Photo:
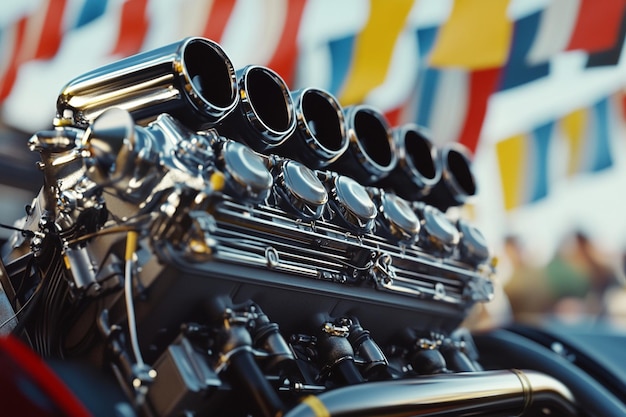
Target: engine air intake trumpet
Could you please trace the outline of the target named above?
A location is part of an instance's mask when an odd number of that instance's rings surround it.
[[[451,143],[441,148],[439,159],[442,169],[442,175],[440,180],[433,188],[430,193],[423,198],[425,202],[445,212],[449,207],[464,205],[477,193],[477,188],[474,176],[471,170],[470,153],[468,149],[459,143]]]
[[[392,130],[398,156],[398,162],[394,169],[379,185],[393,189],[400,196],[411,201],[418,200],[429,193],[433,186],[439,182],[442,174],[442,168],[437,159],[438,153],[437,149],[429,138],[424,128],[414,124],[407,124]]]
[[[258,152],[263,152],[282,144],[294,131],[296,124],[293,100],[290,92],[284,81],[277,73],[266,67],[254,65],[249,65],[237,71],[239,103],[232,115],[224,120],[218,127],[219,133],[228,138],[243,142]]]
[[[313,169],[325,167],[336,160],[344,153],[348,146],[348,141],[346,133],[345,119],[342,108],[335,97],[326,91],[316,88],[306,88],[292,92],[295,103],[295,110],[297,125],[293,135],[281,146],[279,153],[299,161]]]
[[[129,57],[87,73],[69,82],[62,90],[57,100],[57,117],[54,124],[86,126],[108,108],[119,107],[130,112],[135,121],[149,120],[162,113],[168,113],[191,127],[202,128],[213,125],[234,109],[238,101],[235,70],[229,58],[219,45],[205,38],[189,37],[179,42]]]
[[[383,114],[371,107],[366,105],[351,106],[345,110],[349,145],[346,151],[330,168],[338,172],[349,176],[366,185],[374,184],[386,177],[394,168],[397,162],[397,156],[394,143],[389,125]]]

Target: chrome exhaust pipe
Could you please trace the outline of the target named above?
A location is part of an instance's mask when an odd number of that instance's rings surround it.
[[[318,169],[327,166],[338,159],[348,147],[345,119],[341,105],[333,95],[323,90],[316,88],[305,88],[293,92],[297,125],[293,135],[276,151],[284,156],[297,160],[312,169]]]
[[[458,143],[449,143],[442,147],[439,154],[438,162],[442,168],[442,173],[441,178],[428,195],[421,200],[445,212],[450,207],[463,205],[476,195],[477,189],[475,178],[471,170],[471,156],[469,150],[464,146]]]
[[[149,120],[162,113],[169,113],[194,130],[214,125],[234,109],[238,101],[235,70],[229,58],[218,44],[205,38],[191,37],[176,43],[126,58],[87,73],[69,82],[62,90],[57,100],[57,110],[56,125],[71,125],[86,127],[99,115],[109,108],[118,107],[129,111],[135,121]]]
[[[345,109],[346,124],[348,139],[348,148],[338,160],[328,167],[340,173],[349,176],[363,184],[370,185],[377,183],[390,174],[395,167],[397,162],[396,148],[389,124],[382,113],[373,107],[365,105],[356,105]]]
[[[223,120],[217,127],[218,132],[225,137],[244,143],[259,152],[266,152],[280,145],[295,131],[296,121],[293,99],[285,82],[277,73],[266,67],[254,65],[249,65],[237,71],[239,103],[231,115]]]
[[[416,201],[427,195],[440,180],[442,173],[442,167],[438,160],[438,151],[423,128],[414,124],[407,124],[393,129],[393,134],[398,156],[398,163],[390,175],[381,181],[380,186],[391,189],[399,196],[410,201]]]
[[[546,415],[579,416],[578,408],[569,389],[559,381],[545,374],[534,371],[506,370],[497,371],[445,374],[407,379],[365,383],[338,388],[318,395],[305,397],[301,403],[286,413],[283,417],[317,417],[322,415],[338,417],[377,416],[407,417],[412,416],[471,416],[487,413],[491,416],[500,416],[523,415],[527,412],[536,412],[547,411]]]

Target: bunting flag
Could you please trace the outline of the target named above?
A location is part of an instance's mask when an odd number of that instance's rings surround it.
[[[128,0],[123,3],[120,20],[120,26],[116,43],[111,54],[115,55],[126,56],[134,54],[140,51],[147,33],[149,24],[147,13],[148,0]]]
[[[368,22],[356,38],[355,47],[349,75],[345,86],[339,97],[341,103],[345,105],[355,104],[362,101],[371,90],[383,83],[389,67],[394,47],[398,38],[406,23],[407,18],[413,6],[413,0],[398,0],[393,2],[374,1],[370,2],[370,10]]]
[[[18,75],[18,70],[21,64],[20,50],[20,46],[24,41],[25,33],[26,19],[22,18],[15,24],[9,28],[4,29],[2,33],[3,47],[5,51],[5,59],[0,60],[0,102],[7,98],[11,91]]]
[[[265,0],[254,2],[239,0],[182,0],[181,7],[174,9],[157,0],[76,0],[32,0],[38,7],[15,7],[0,24],[0,103],[8,103],[2,111],[9,121],[19,123],[27,117],[10,117],[23,112],[14,105],[33,100],[16,100],[15,97],[30,97],[36,92],[42,98],[54,95],[67,79],[81,71],[86,61],[98,65],[187,36],[204,36],[220,42],[237,68],[249,64],[267,65],[279,73],[293,90],[309,84],[329,89],[345,105],[366,102],[382,109],[392,124],[415,122],[429,128],[436,142],[459,141],[473,151],[477,149],[493,93],[524,86],[549,76],[552,57],[570,50],[588,51],[587,69],[618,64],[626,35],[626,0],[556,0],[521,8],[506,0],[458,0],[445,3],[409,0],[391,2],[371,1],[367,10],[360,1],[342,3],[342,7],[297,0]],[[572,154],[596,155],[593,161],[572,158],[571,171],[578,172],[610,165],[610,149],[597,140],[595,149],[584,140],[589,128],[601,135],[599,118],[604,117],[599,104],[582,124],[575,115],[563,119],[563,131],[567,133]],[[70,76],[60,79],[46,79],[50,92],[42,84],[25,82],[19,75],[44,68],[47,76],[61,76],[63,62],[76,64],[66,71]],[[320,16],[334,9],[341,10],[341,18],[350,17],[341,30],[336,28],[338,17],[320,23]],[[301,70],[304,64],[314,67],[307,74],[315,72],[317,84],[308,82]],[[97,39],[96,33],[103,33],[102,41],[85,53],[85,45],[97,43],[77,39]],[[398,55],[411,62],[398,72]],[[302,26],[309,28],[303,37]],[[61,50],[64,57],[55,60]],[[316,54],[302,57],[313,50]],[[37,113],[29,106],[28,112]]]
[[[330,40],[329,45],[331,68],[331,79],[329,87],[329,92],[336,96],[338,96],[348,77],[356,37],[353,34],[339,39]]]
[[[429,128],[436,142],[441,143],[452,141],[457,141],[463,144],[473,153],[477,148],[484,119],[487,111],[489,98],[496,89],[501,72],[499,68],[480,70],[469,72],[459,69],[440,69],[426,68],[418,81],[417,109],[415,122]]]
[[[210,1],[202,0],[179,0],[178,13],[176,16],[170,11],[164,11],[156,8],[155,12],[164,14],[162,19],[171,21],[177,19],[171,24],[173,31],[172,38],[176,38],[180,39],[190,36],[202,36],[219,43],[222,39],[236,5],[237,0],[214,0]],[[155,21],[151,23],[156,25],[160,16],[155,13],[151,17]]]
[[[617,65],[619,62],[626,37],[626,9],[622,14],[619,32],[613,44],[610,48],[595,52],[589,54],[586,66],[588,68],[603,66]]]
[[[427,68],[420,79],[418,87],[416,116],[415,123],[427,127],[431,132],[433,141],[440,144],[455,141],[459,138],[468,112],[470,86],[470,78],[468,72],[460,69],[437,69]]]
[[[435,142],[442,143],[458,140],[474,152],[477,146],[490,95],[495,91],[500,74],[500,68],[478,70],[470,72],[457,68],[438,69],[429,67],[425,67],[420,70],[417,84],[416,123],[429,128]],[[438,28],[431,28],[418,29],[417,33],[419,50],[423,65],[426,63],[426,57],[434,46],[437,38]]]
[[[551,0],[548,4],[547,8],[543,10],[536,36],[527,56],[527,61],[531,64],[545,63],[551,59],[557,54],[565,50],[571,37],[577,18],[580,5],[580,0]]]
[[[250,64],[261,65],[267,65],[277,48],[283,41],[282,36],[288,19],[287,15],[289,0],[264,0],[260,1],[237,1],[221,38],[220,43],[227,52],[235,65],[239,67]]]
[[[431,51],[436,39],[439,28],[437,27],[420,28],[416,31],[416,35],[418,50],[419,63],[416,86],[417,90],[414,95],[417,101],[416,108],[416,122],[423,126],[432,127],[431,118],[435,96],[435,88],[438,82],[439,70],[427,67],[427,58]]]
[[[600,171],[609,168],[613,165],[613,160],[611,146],[611,129],[613,126],[613,122],[615,115],[613,114],[612,97],[608,97],[595,104],[592,108],[594,117],[593,120],[594,122],[588,137],[588,143],[591,144],[589,151],[591,156],[588,166],[588,170],[592,172]]]
[[[502,188],[504,209],[508,211],[522,205],[537,201],[547,196],[548,192],[548,153],[554,125],[552,121],[538,127],[529,133],[516,135],[496,143],[496,151],[500,173]]]
[[[83,5],[78,14],[78,17],[74,25],[74,29],[77,29],[87,25],[92,22],[96,20],[105,14],[108,2],[108,0],[85,0]]]
[[[566,50],[573,50],[580,49],[589,52],[596,52],[606,50],[612,47],[616,42],[617,36],[619,35],[621,22],[626,6],[625,0],[579,0],[581,1],[577,19]]]
[[[566,141],[568,146],[568,152],[569,156],[566,171],[567,175],[571,176],[579,172],[583,166],[584,146],[584,140],[586,133],[588,121],[588,111],[585,109],[578,109],[568,114],[562,119],[560,124]]]
[[[508,1],[500,0],[456,0],[449,18],[440,29],[438,38],[430,59],[430,65],[434,67],[459,67],[478,70],[502,66],[507,60],[512,33],[512,24],[507,15]]]
[[[227,24],[235,8],[236,0],[224,0],[216,1],[214,0],[210,5],[208,16],[202,30],[202,36],[220,43]],[[192,13],[197,11],[198,9],[193,8],[189,9]],[[208,2],[202,1],[200,2],[205,4]]]
[[[514,27],[512,44],[508,60],[503,71],[503,75],[499,83],[499,90],[504,90],[520,86],[548,75],[550,70],[550,66],[548,62],[536,64],[528,64],[526,58],[536,36],[542,12],[537,12],[524,17],[516,21]]]
[[[64,32],[63,21],[66,5],[66,0],[48,0],[31,15],[23,17],[11,28],[6,30],[8,54],[8,62],[0,76],[0,102],[7,98],[11,91],[16,80],[20,66],[29,61],[39,59],[48,59],[53,58],[59,49]]]
[[[615,94],[615,98],[614,99],[616,103],[617,108],[619,109],[618,112],[622,121],[626,122],[626,90],[622,89],[624,90],[622,90]]]
[[[497,142],[495,146],[501,181],[504,208],[508,211],[526,204],[540,200],[549,194],[550,182],[550,172],[556,169],[551,165],[565,158],[565,167],[554,176],[560,178],[569,178],[582,173],[594,173],[613,167],[613,159],[611,145],[611,137],[616,117],[616,112],[620,111],[622,96],[615,94],[598,101],[589,107],[575,110],[558,119],[552,120],[525,133],[518,134]],[[560,137],[566,142],[565,151],[555,155],[550,155],[552,141],[559,126]]]
[[[495,90],[501,73],[501,68],[493,68],[473,71],[470,76],[470,86],[468,102],[468,108],[458,141],[467,147],[471,152],[475,152],[478,144],[481,130],[487,112],[488,102],[491,95]]]
[[[467,147],[471,152],[475,152],[478,145],[483,122],[487,111],[489,98],[496,87],[500,74],[500,69],[490,69],[468,72],[458,69],[439,70],[428,68],[420,78],[419,90],[415,122],[428,128],[432,133],[434,142],[443,143],[453,141],[458,141]]]
[[[561,121],[561,129],[569,150],[569,155],[566,175],[571,176],[580,173],[601,171],[612,166],[613,162],[610,144],[610,130],[613,118],[610,107],[610,97],[599,101],[589,108],[579,109],[568,114]]]
[[[526,150],[526,146],[527,141],[525,135],[519,134],[503,140],[497,143],[496,148],[497,155],[503,194],[503,201],[505,210],[510,210],[522,204],[523,202],[524,186],[523,181],[526,170],[524,163],[528,158]]]
[[[295,73],[295,69],[298,53],[298,31],[306,3],[306,0],[289,0],[286,5],[287,8],[285,22],[281,36],[273,55],[267,64],[271,68],[283,77],[285,81],[288,85],[293,85]]]

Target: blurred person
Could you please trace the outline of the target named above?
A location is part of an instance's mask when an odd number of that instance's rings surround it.
[[[553,314],[558,320],[575,321],[592,318],[601,318],[606,316],[605,296],[608,290],[618,285],[617,276],[608,259],[608,255],[599,250],[586,234],[580,231],[576,231],[564,241],[554,257],[546,266],[546,276],[549,290],[554,300]]]
[[[608,324],[619,329],[626,330],[626,251],[616,261],[617,264],[615,268],[617,281],[616,284],[606,289],[604,296],[601,301],[606,311],[606,320]]]
[[[534,264],[517,236],[507,236],[504,243],[504,255],[509,265],[510,271],[504,277],[504,290],[509,300],[511,306],[513,317],[516,322],[535,323],[541,322],[552,309],[553,299],[546,280],[545,270],[539,265]]]

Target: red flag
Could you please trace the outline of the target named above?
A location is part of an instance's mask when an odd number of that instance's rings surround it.
[[[142,47],[148,29],[149,23],[146,15],[148,0],[129,0],[123,3],[120,19],[120,25],[116,44],[111,54],[118,54],[124,56],[128,56],[136,53],[140,51]]]
[[[216,42],[220,42],[228,22],[235,6],[237,0],[217,0],[219,1],[214,1],[210,9],[209,15],[203,32],[203,36]]]
[[[625,0],[581,0],[581,3],[576,24],[568,45],[567,50],[581,49],[590,52],[602,51],[610,48],[616,43],[617,37],[620,33],[620,26],[626,5]]]
[[[291,0],[287,2],[287,14],[285,24],[281,36],[281,41],[277,46],[268,64],[268,66],[280,74],[288,85],[293,84],[295,73],[295,67],[298,54],[298,33],[302,17],[307,0]]]
[[[458,141],[467,147],[474,153],[478,143],[481,130],[486,113],[489,98],[496,89],[499,79],[501,68],[490,68],[492,69],[479,70],[473,71],[470,75],[470,88],[468,100],[468,108],[460,135]]]

